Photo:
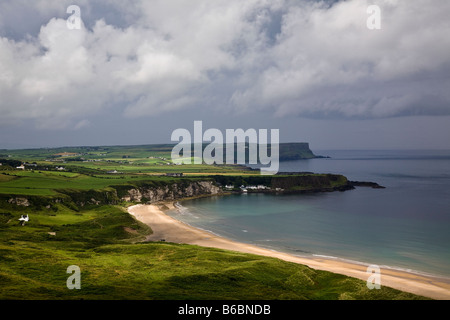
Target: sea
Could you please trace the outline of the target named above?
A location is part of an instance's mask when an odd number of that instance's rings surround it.
[[[412,150],[404,151],[382,150],[313,150],[316,154],[330,157],[284,162],[280,162],[280,172],[306,172],[343,174],[350,180],[376,182],[386,189],[375,189],[368,187],[358,187],[349,191],[289,195],[254,193],[219,196],[181,201],[177,210],[168,211],[169,215],[190,225],[230,239],[304,257],[319,257],[356,262],[450,279],[450,150]]]

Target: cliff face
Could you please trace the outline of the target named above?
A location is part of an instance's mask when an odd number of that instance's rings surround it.
[[[309,143],[280,143],[279,148],[279,161],[288,161],[305,159],[309,159],[316,158],[316,155],[310,150]]]
[[[144,187],[129,189],[125,195],[121,197],[121,200],[129,202],[155,202],[169,200],[174,200],[189,197],[204,195],[213,195],[221,193],[221,189],[215,185],[212,181],[198,181],[185,184],[178,184],[176,183],[169,185],[148,188]]]
[[[58,190],[59,194],[56,196],[26,196],[0,195],[0,203],[3,209],[25,210],[27,208],[31,210],[40,210],[45,209],[57,211],[58,203],[74,210],[78,210],[87,206],[116,205],[124,201],[129,202],[152,203],[160,201],[168,201],[197,196],[212,195],[220,194],[223,190],[216,185],[215,181],[205,181],[182,181],[173,183],[157,185],[132,185],[111,187],[101,190]]]
[[[341,175],[327,174],[322,175],[294,175],[283,177],[279,177],[275,176],[272,180],[272,188],[280,188],[286,191],[291,192],[317,192],[340,191],[350,190],[354,188],[352,185],[350,185],[346,177]]]
[[[93,190],[81,192],[64,192],[73,202],[76,206],[81,207],[88,205],[118,204],[123,201],[128,202],[153,203],[160,201],[169,201],[183,198],[206,195],[212,195],[219,194],[222,190],[212,181],[185,181],[156,185],[145,185],[147,184],[137,185],[114,186],[102,191],[97,191]]]
[[[278,192],[295,193],[341,191],[350,190],[358,186],[370,186],[374,188],[384,188],[375,183],[348,181],[345,176],[329,174],[321,175],[306,175],[268,176],[214,176],[207,180],[198,180],[182,179],[174,181],[157,183],[150,181],[134,185],[128,184],[112,186],[102,190],[58,190],[58,196],[24,196],[0,195],[0,203],[3,209],[13,208],[46,209],[57,211],[58,204],[64,205],[74,210],[78,210],[86,206],[115,205],[124,202],[152,203],[162,201],[169,201],[198,196],[218,195],[223,192],[221,187],[230,184],[238,187],[242,185],[262,185],[271,187],[267,190],[259,190],[255,192]]]

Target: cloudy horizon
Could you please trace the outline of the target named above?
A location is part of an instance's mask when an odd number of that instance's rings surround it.
[[[164,1],[48,0],[4,0],[0,5],[0,148],[13,148],[170,143],[171,132],[178,128],[193,129],[194,120],[201,120],[206,128],[280,129],[280,142],[309,142],[312,149],[450,149],[450,22],[450,2],[443,0],[349,0],[345,1],[229,0]],[[366,9],[372,5],[379,6],[381,15],[381,29],[370,30],[366,22],[371,16]],[[80,7],[80,28],[69,28],[71,12],[66,11],[71,4]]]

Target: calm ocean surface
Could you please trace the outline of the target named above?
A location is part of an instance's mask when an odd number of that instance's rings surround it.
[[[181,210],[168,212],[174,217],[189,224],[232,239],[302,256],[322,255],[401,269],[450,277],[450,151],[340,151],[314,150],[315,154],[330,156],[330,159],[316,159],[284,162],[280,164],[280,171],[309,171],[319,173],[336,173],[345,175],[349,180],[370,181],[384,185],[386,189],[359,187],[352,191],[301,195],[244,194],[183,201]]]

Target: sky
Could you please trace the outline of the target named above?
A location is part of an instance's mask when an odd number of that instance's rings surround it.
[[[0,5],[0,148],[14,148],[171,143],[171,132],[182,127],[193,132],[194,121],[203,121],[203,128],[232,129],[280,129],[280,142],[309,142],[312,150],[337,149],[450,149],[450,0],[354,0],[341,1],[287,0],[107,0],[1,0]],[[367,10],[375,5],[380,11]]]

